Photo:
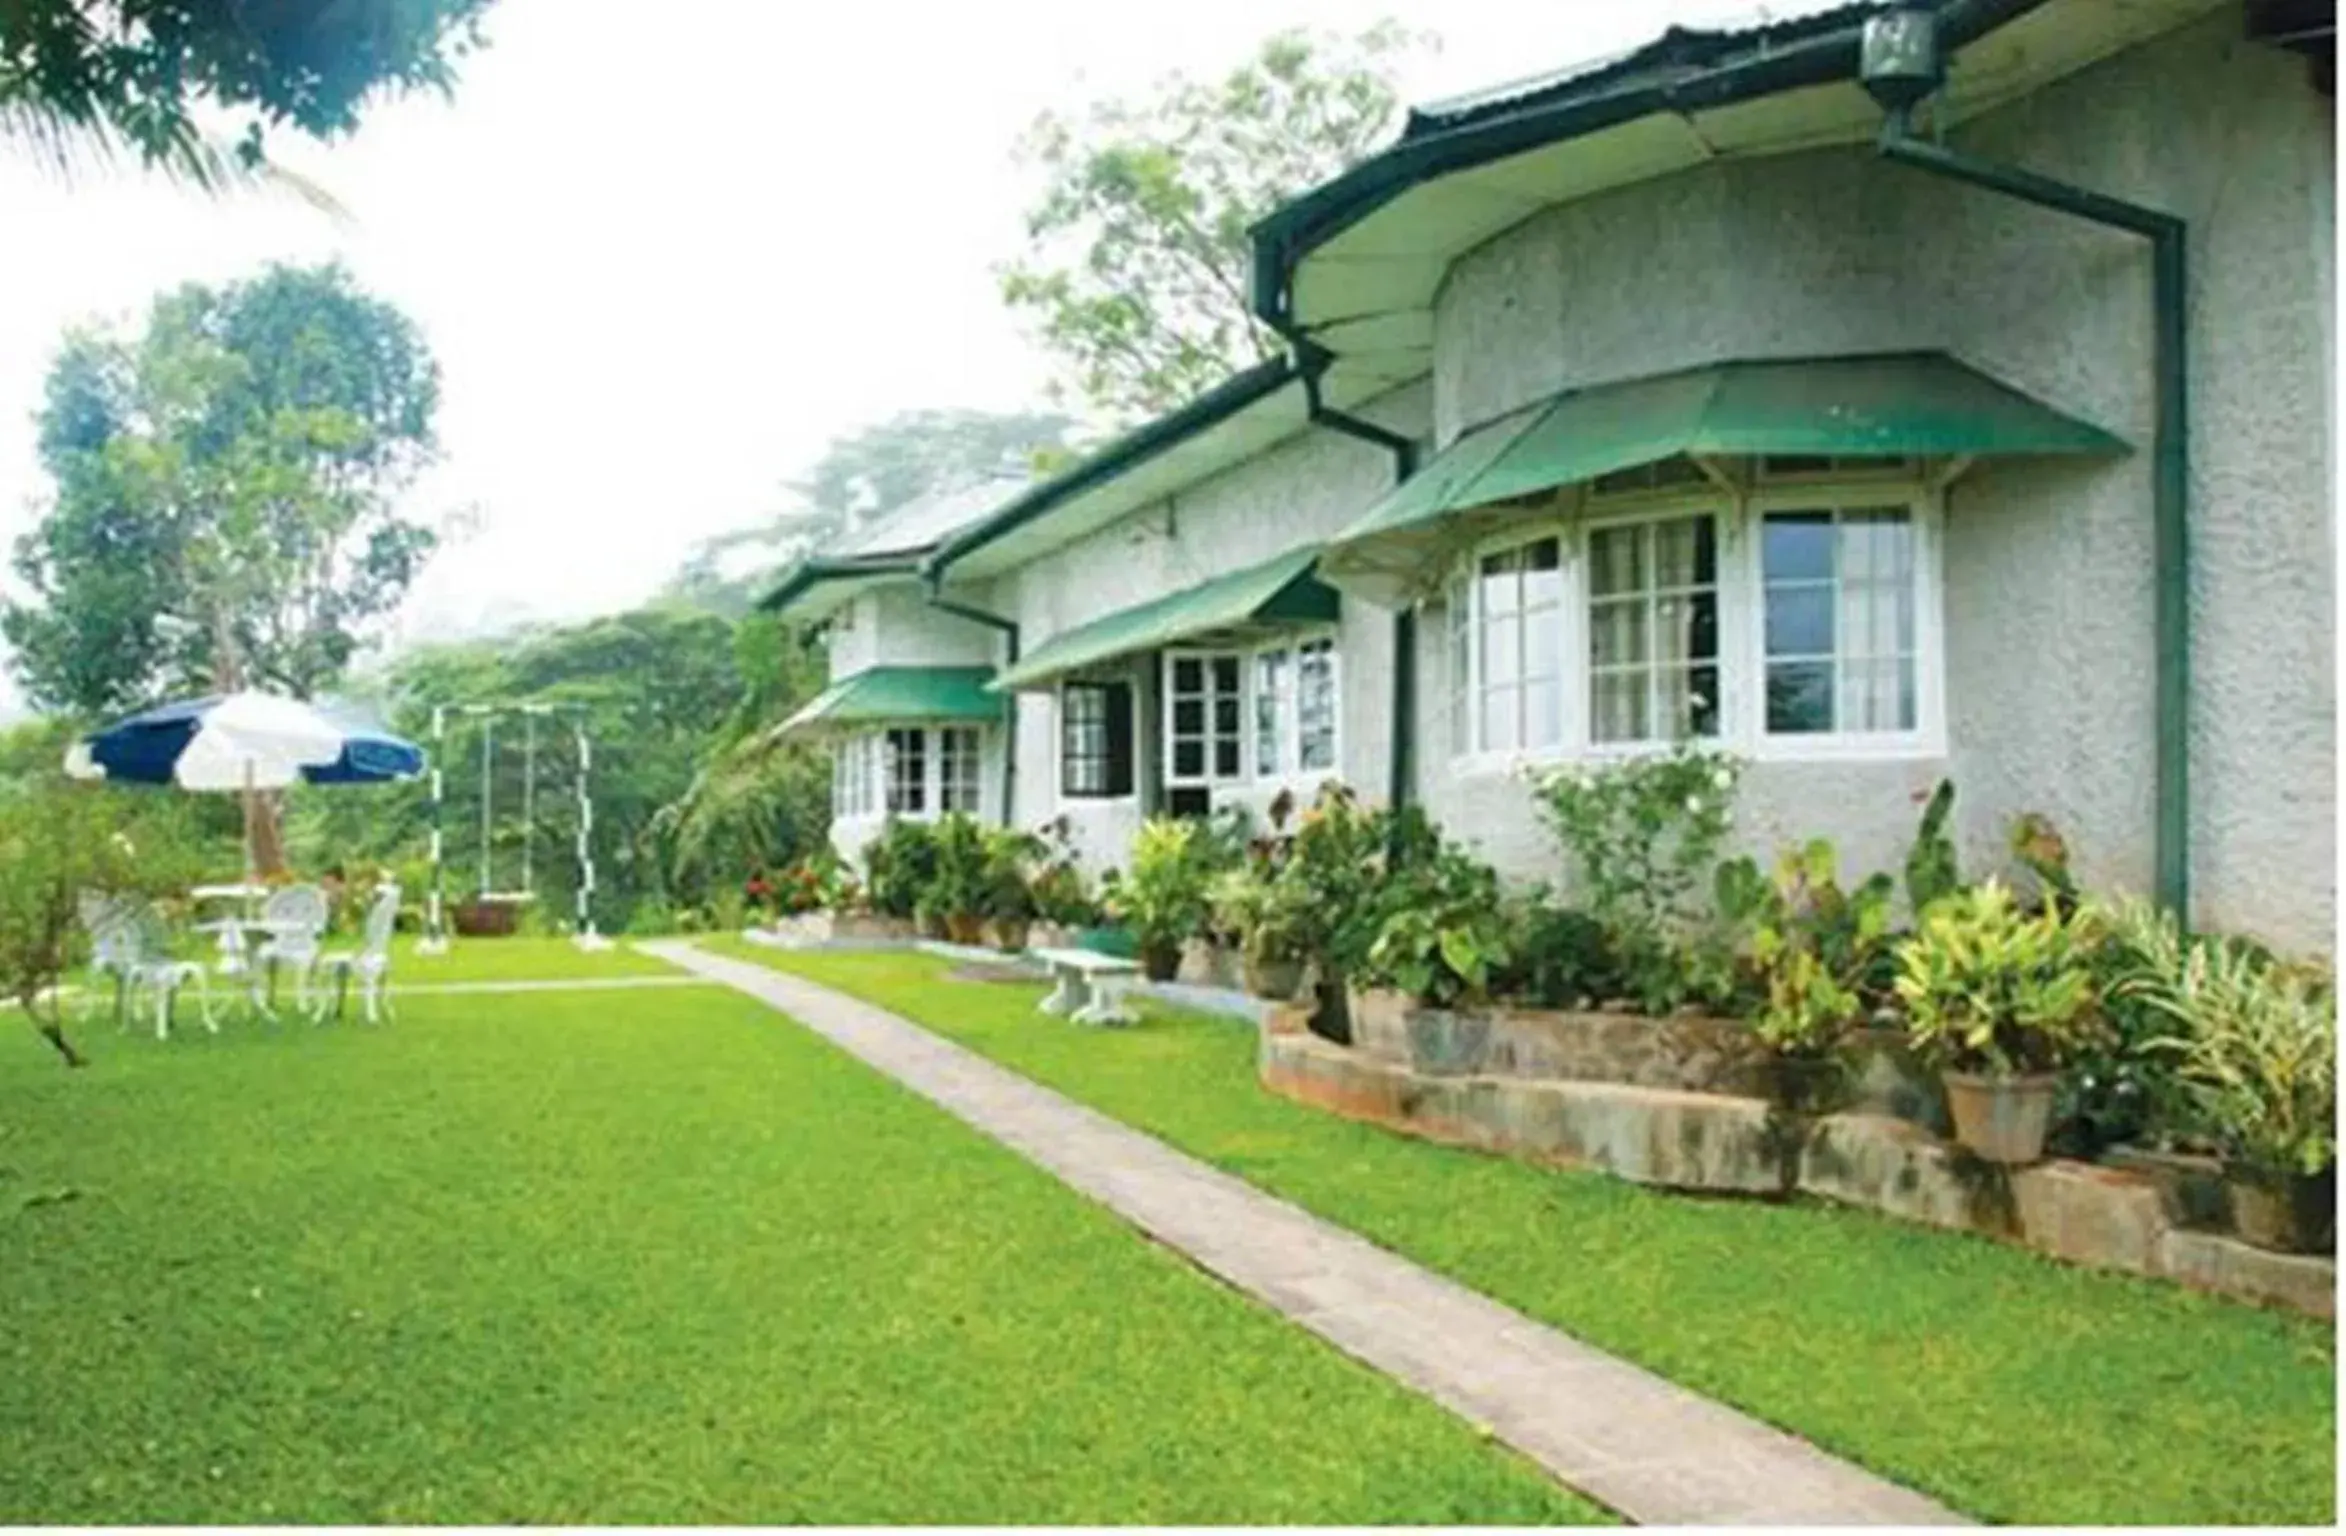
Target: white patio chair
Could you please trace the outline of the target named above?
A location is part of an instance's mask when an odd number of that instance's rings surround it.
[[[400,888],[389,883],[377,887],[365,920],[360,949],[328,952],[317,960],[321,983],[328,972],[336,978],[334,1016],[340,1018],[352,976],[358,978],[365,1021],[375,1024],[392,1015],[387,984],[393,935],[400,904]]]
[[[94,1017],[106,993],[111,989],[117,1025],[128,1028],[127,996],[138,951],[137,932],[131,921],[135,904],[111,893],[92,891],[81,893],[77,904],[80,923],[92,940],[83,1018]]]
[[[277,970],[281,965],[293,970],[296,1005],[306,1012],[312,1010],[312,976],[318,962],[322,937],[329,920],[329,904],[323,889],[314,885],[293,885],[272,892],[264,904],[258,923],[267,936],[251,955],[257,985],[265,985],[266,999],[257,998],[264,1012],[273,1012]]]
[[[216,1036],[220,1030],[211,1008],[206,970],[201,964],[180,960],[171,955],[169,930],[153,906],[139,902],[123,915],[120,925],[127,930],[127,985],[134,1005],[142,993],[154,997],[156,1037],[166,1039],[175,1015],[176,998],[180,990],[191,982],[197,987],[202,1023]]]

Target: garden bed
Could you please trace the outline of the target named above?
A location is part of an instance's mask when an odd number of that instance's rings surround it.
[[[1307,1032],[1301,1008],[1276,1010],[1262,1037],[1258,1069],[1264,1086],[1288,1098],[1431,1140],[1568,1166],[1594,1168],[1634,1182],[1678,1190],[1774,1196],[1797,1192],[2014,1243],[2072,1262],[2149,1276],[2323,1317],[2334,1316],[2335,1265],[2332,1259],[2271,1253],[2187,1222],[2210,1214],[2173,1171],[2055,1160],[2005,1173],[1984,1167],[1910,1119],[1860,1110],[1818,1118],[1790,1141],[1766,1099],[1650,1078],[1691,1075],[1691,1067],[1717,1059],[1719,1021],[1607,1015],[1449,1014],[1401,1011],[1411,1046],[1434,1041],[1433,1065],[1400,1053],[1391,1028],[1369,1024],[1376,1048],[1342,1048]],[[1556,1046],[1538,1065],[1570,1060],[1577,1074],[1540,1076],[1512,1070],[1534,1053],[1515,1048],[1521,1038]],[[1559,1040],[1580,1049],[1623,1038],[1641,1024],[1651,1039],[1607,1057],[1567,1056]],[[1396,1014],[1371,1003],[1367,1015],[1389,1026]],[[1481,1040],[1479,1052],[1458,1049],[1461,1036]],[[1449,1071],[1464,1060],[1479,1070]]]

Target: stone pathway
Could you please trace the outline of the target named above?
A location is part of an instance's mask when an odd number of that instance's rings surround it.
[[[1401,1258],[876,1007],[762,966],[715,957],[681,942],[641,944],[643,950],[763,1000],[1105,1204],[1155,1238],[1348,1353],[1481,1425],[1568,1485],[1643,1524],[1960,1524],[1952,1512],[1795,1438],[1634,1367]],[[1068,1027],[1038,1016],[1037,1027]]]

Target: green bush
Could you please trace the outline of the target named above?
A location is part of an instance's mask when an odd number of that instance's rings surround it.
[[[1691,1001],[1717,1005],[1728,980],[1727,968],[1701,900],[1729,826],[1740,766],[1733,757],[1682,745],[1669,754],[1593,766],[1575,765],[1533,773],[1534,800],[1562,846],[1574,875],[1574,895],[1606,930],[1627,992],[1646,1012],[1664,1015]]]
[[[901,919],[912,918],[935,878],[937,855],[934,832],[928,823],[890,817],[880,834],[866,844],[862,854],[867,894],[874,913]]]
[[[1208,890],[1214,851],[1200,822],[1158,816],[1145,823],[1135,838],[1129,869],[1114,885],[1108,899],[1112,916],[1129,928],[1143,952],[1163,952],[1203,933],[1209,914]]]
[[[1460,848],[1446,845],[1428,862],[1390,876],[1385,915],[1369,953],[1363,979],[1368,985],[1392,987],[1429,1006],[1450,1007],[1487,998],[1510,961],[1510,937],[1496,872]]]
[[[1752,1020],[1755,1037],[1777,1056],[1817,1059],[1831,1058],[1853,1028],[1889,997],[1896,970],[1889,943],[1894,885],[1889,875],[1877,873],[1847,892],[1839,884],[1837,855],[1830,840],[1816,839],[1780,855],[1772,878],[1763,878],[1749,858],[1721,865],[1717,885],[1722,910],[1745,931],[1740,954],[1754,1002]]]
[[[1509,908],[1511,964],[1494,988],[1506,995],[1521,995],[1540,1007],[1560,1009],[1592,1007],[1620,994],[1621,986],[1619,967],[1604,925],[1586,912],[1562,904],[1543,886]]]

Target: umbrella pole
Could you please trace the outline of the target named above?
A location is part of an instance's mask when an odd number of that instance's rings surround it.
[[[257,795],[256,775],[253,760],[248,757],[244,763],[242,799],[244,816],[244,884],[250,886],[258,883],[258,854],[255,845],[256,829],[261,810]]]

